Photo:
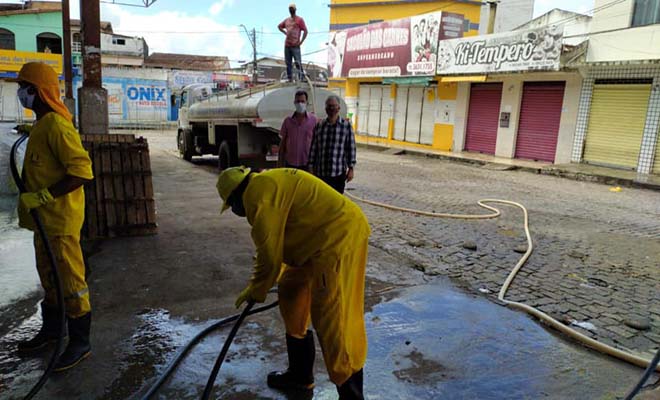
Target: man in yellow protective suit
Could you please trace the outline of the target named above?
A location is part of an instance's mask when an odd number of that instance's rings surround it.
[[[269,386],[284,390],[292,389],[310,391],[314,385],[313,369],[315,348],[312,332],[308,330],[310,319],[316,332],[331,381],[336,384],[341,400],[363,399],[363,367],[366,359],[367,347],[364,313],[364,285],[370,229],[366,218],[358,206],[309,173],[301,170],[284,168],[255,173],[243,166],[224,170],[218,179],[217,188],[223,203],[222,212],[230,208],[236,215],[245,216],[252,227],[251,235],[257,250],[256,262],[250,283],[236,301],[237,308],[245,301],[264,302],[269,289],[277,282],[280,309],[286,328],[286,338],[289,367],[286,371],[269,373],[267,381]]]
[[[64,294],[69,342],[55,367],[55,371],[64,371],[76,365],[92,353],[89,339],[91,320],[91,311],[88,286],[85,280],[85,269],[80,244],[80,232],[83,224],[85,203],[83,185],[93,178],[90,158],[81,143],[80,136],[72,124],[72,116],[61,101],[57,73],[45,63],[32,62],[24,65],[15,80],[19,85],[18,96],[23,107],[35,111],[36,121],[31,129],[23,167],[23,179],[28,191],[20,195],[18,210],[20,227],[35,231],[34,240],[37,268],[45,295],[41,305],[43,325],[34,338],[18,343],[18,350],[23,353],[42,349],[55,342],[58,336],[58,313],[55,286],[45,245],[37,231],[29,210],[36,209],[42,221],[56,260]]]

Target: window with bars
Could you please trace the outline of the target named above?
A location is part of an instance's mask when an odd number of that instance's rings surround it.
[[[0,29],[0,49],[9,50],[15,50],[15,37],[14,33],[8,30],[1,28]]]
[[[634,5],[632,24],[633,27],[638,26],[642,26],[660,23],[660,0],[635,0]]]
[[[37,35],[36,39],[37,47],[37,51],[40,52],[45,53],[62,54],[62,44],[60,36],[54,33],[46,32]]]

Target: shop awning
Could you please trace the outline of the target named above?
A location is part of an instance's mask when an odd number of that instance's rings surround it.
[[[445,82],[485,82],[488,76],[484,75],[478,75],[476,76],[443,76],[440,81],[444,83]]]
[[[405,77],[393,77],[383,78],[383,84],[409,85],[420,86],[428,86],[433,79],[433,77],[427,76],[409,76]]]

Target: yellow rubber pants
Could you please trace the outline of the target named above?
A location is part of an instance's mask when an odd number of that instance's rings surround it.
[[[364,318],[364,291],[368,246],[368,240],[364,239],[352,249],[346,249],[338,257],[327,260],[315,260],[302,267],[284,266],[278,282],[279,307],[285,324],[287,334],[302,339],[305,335],[310,319],[317,334],[330,380],[337,385],[341,385],[356,372],[363,368],[366,360],[367,342]]]
[[[89,290],[85,278],[85,268],[80,243],[79,235],[71,236],[48,236],[50,245],[56,260],[64,297],[66,315],[71,318],[78,318],[90,312]],[[51,271],[51,266],[45,246],[39,235],[35,233],[34,238],[34,243],[37,268],[45,295],[44,304],[52,306],[57,306],[56,290]]]

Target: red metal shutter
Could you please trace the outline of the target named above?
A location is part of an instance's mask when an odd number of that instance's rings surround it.
[[[561,116],[565,86],[565,82],[524,82],[521,110],[516,145],[515,158],[520,158],[544,161],[554,162]]]
[[[502,89],[502,83],[488,83],[486,84],[472,84],[471,89],[468,116],[465,150],[491,154],[495,154]]]

